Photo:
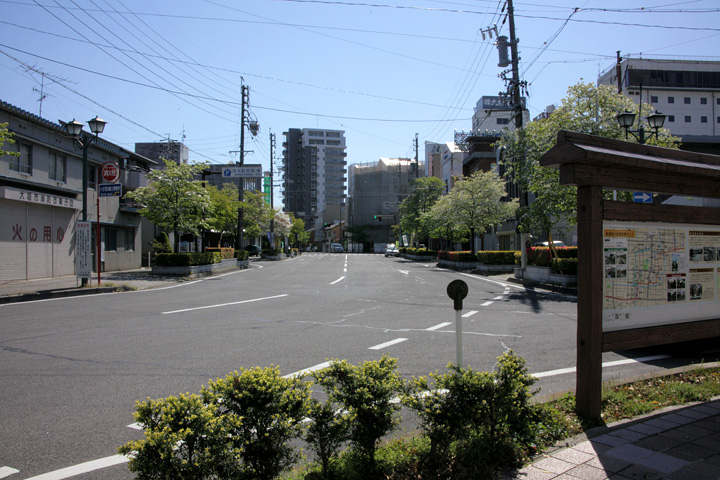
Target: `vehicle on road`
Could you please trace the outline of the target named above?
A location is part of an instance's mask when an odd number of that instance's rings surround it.
[[[549,243],[550,242],[547,241],[543,242],[538,242],[534,243],[533,247],[549,247]],[[556,247],[564,247],[568,246],[561,241],[553,241],[553,245]]]
[[[399,249],[394,245],[388,245],[385,251],[385,257],[389,257],[391,256],[396,257],[400,255]]]
[[[243,248],[248,252],[250,256],[258,255],[261,253],[261,249],[259,246],[255,245],[248,245]]]
[[[344,249],[342,245],[338,243],[332,243],[331,246],[330,251],[333,253],[344,253],[345,250]]]

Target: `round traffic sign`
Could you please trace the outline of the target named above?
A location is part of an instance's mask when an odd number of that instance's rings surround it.
[[[119,178],[120,173],[118,165],[114,162],[105,162],[102,167],[101,174],[103,180],[109,183],[116,183]]]

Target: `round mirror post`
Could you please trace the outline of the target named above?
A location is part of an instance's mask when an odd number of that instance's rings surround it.
[[[462,302],[469,292],[467,284],[461,280],[454,280],[447,286],[447,294],[454,302],[454,309],[456,313],[456,366],[462,369]]]

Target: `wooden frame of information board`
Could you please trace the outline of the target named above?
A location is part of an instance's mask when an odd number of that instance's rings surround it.
[[[662,223],[670,226],[683,224],[720,226],[720,208],[678,206],[653,203],[640,203],[609,201],[603,200],[603,190],[623,190],[692,197],[720,198],[720,156],[631,143],[594,136],[563,131],[559,133],[557,144],[541,158],[540,165],[559,169],[560,184],[577,186],[578,247],[577,354],[576,400],[578,415],[599,420],[601,409],[602,370],[602,353],[720,336],[720,310],[715,317],[692,322],[678,316],[678,323],[603,332],[604,275],[603,226],[604,221]]]

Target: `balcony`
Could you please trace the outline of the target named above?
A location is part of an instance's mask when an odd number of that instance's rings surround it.
[[[141,187],[146,187],[148,184],[146,175],[146,171],[131,167],[120,171],[119,183],[121,183],[126,190],[134,190]]]

